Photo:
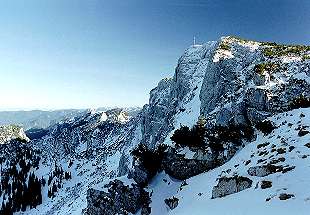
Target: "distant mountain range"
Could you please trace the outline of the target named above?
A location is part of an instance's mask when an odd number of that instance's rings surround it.
[[[44,111],[40,110],[24,111],[1,111],[0,114],[0,125],[4,125],[13,124],[22,126],[25,130],[32,128],[46,128],[55,123],[66,119],[71,118],[85,112],[85,110],[83,109],[70,109],[66,110],[62,110]]]
[[[18,125],[24,128],[24,130],[35,129],[44,129],[58,122],[67,120],[72,118],[86,113],[88,109],[62,109],[64,110],[59,110],[45,111],[41,110],[21,111],[0,111],[0,125],[9,125],[11,124]],[[140,111],[140,108],[126,108],[129,112],[133,114],[137,111]],[[95,110],[100,112],[105,111],[112,109],[107,107],[102,107]]]

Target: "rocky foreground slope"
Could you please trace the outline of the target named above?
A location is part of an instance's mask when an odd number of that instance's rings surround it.
[[[51,127],[47,135],[39,139],[26,144],[13,142],[2,145],[1,197],[2,203],[2,214],[16,213],[31,214],[202,214],[210,213],[215,214],[306,214],[310,208],[310,191],[308,187],[310,177],[308,173],[310,153],[310,47],[281,45],[251,41],[233,37],[223,37],[219,40],[189,47],[180,58],[173,77],[161,80],[156,88],[151,91],[149,102],[136,117],[127,117],[127,113],[120,109],[103,112],[91,112]],[[28,192],[35,190],[35,197],[28,199]]]
[[[26,135],[22,127],[14,125],[2,125],[4,126],[0,126],[0,144],[4,144],[12,140],[18,140],[21,142],[28,142],[29,140],[29,139]]]

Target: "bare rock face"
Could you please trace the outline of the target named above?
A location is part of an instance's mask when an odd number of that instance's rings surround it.
[[[202,83],[210,57],[215,46],[215,42],[209,42],[200,46],[193,46],[187,49],[184,54],[180,57],[173,77],[162,79],[158,84],[150,93],[149,104],[144,106],[142,112],[142,130],[143,136],[142,141],[152,149],[156,143],[161,142],[165,139],[174,126],[173,123],[174,117],[177,112],[185,108],[182,106],[192,99],[194,95],[199,93],[197,90],[198,86]]]
[[[185,158],[185,156],[181,154],[178,154],[175,149],[171,148],[169,148],[163,160],[162,164],[164,169],[166,173],[175,178],[180,180],[184,180],[214,168],[217,164],[215,160],[211,158],[209,159],[204,160],[194,159],[189,159]]]
[[[246,177],[240,176],[236,176],[234,177],[224,177],[219,179],[218,185],[215,186],[212,191],[212,198],[219,198],[232,194],[236,193],[249,188],[252,186],[252,180]]]
[[[217,43],[217,47],[214,51],[212,57],[210,57],[208,66],[206,70],[200,94],[201,106],[201,113],[206,116],[218,106],[224,107],[224,104],[230,102],[232,106],[239,107],[241,100],[236,99],[241,95],[246,93],[247,87],[242,84],[255,78],[254,82],[259,84],[263,81],[257,81],[257,76],[249,66],[250,65],[260,61],[261,57],[258,51],[249,49],[247,46],[242,45],[242,41],[239,41],[231,37],[222,37]],[[231,111],[235,109],[231,107],[231,110],[227,110],[224,112],[230,111],[233,119],[235,117],[240,118],[240,111],[237,112]],[[259,93],[256,97],[258,102],[263,102],[264,100]],[[220,45],[224,43],[227,44],[229,50],[223,50]],[[241,76],[239,72],[242,67],[244,72]],[[222,111],[220,107],[219,111]]]
[[[133,169],[130,170],[128,176],[128,178],[132,178],[136,183],[142,187],[143,187],[148,184],[148,183],[151,178],[151,176],[149,172],[139,161],[135,161],[133,164]]]
[[[129,155],[122,153],[122,154],[119,161],[118,170],[118,177],[121,176],[122,176],[126,175],[129,171],[129,167],[128,167],[130,164],[129,159]]]
[[[171,103],[171,99],[170,95],[171,89],[173,83],[172,79],[167,78],[160,81],[157,87],[152,90],[150,94],[149,104],[144,106],[142,112],[142,124],[143,142],[147,144],[152,149],[158,141],[161,140],[166,133],[169,129],[169,118],[175,108],[168,108],[172,105]]]
[[[257,109],[253,108],[248,108],[247,111],[247,116],[249,120],[252,123],[250,124],[255,124],[264,120],[268,117],[272,115],[269,112],[259,111]]]
[[[285,63],[280,58],[277,64],[273,63],[272,56],[270,59],[263,54],[264,44],[260,43],[247,41],[231,37],[222,37],[217,43],[217,47],[212,51],[213,55],[209,58],[209,62],[205,70],[205,75],[200,94],[201,107],[200,112],[210,120],[214,120],[219,125],[227,125],[228,123],[241,124],[249,122],[254,123],[274,114],[301,107],[308,107],[310,103],[310,86],[308,82],[298,77],[297,73],[309,73],[310,64],[300,61]],[[284,82],[274,77],[278,75],[283,78]],[[257,68],[263,68],[259,72]],[[270,83],[274,83],[272,88]],[[258,48],[249,48],[256,46]]]
[[[267,107],[267,94],[264,89],[255,88],[257,89],[251,88],[246,92],[246,99],[248,107],[253,108],[256,110],[261,111],[266,111]]]
[[[144,211],[148,211],[148,205],[150,201],[148,193],[142,188],[135,184],[132,184],[132,186],[126,186],[122,182],[118,180],[114,180],[109,183],[104,187],[108,188],[108,192],[93,189],[89,189],[87,193],[87,201],[88,205],[84,213],[86,215],[93,215],[98,214],[105,215],[128,214],[130,213],[135,214],[139,209],[144,208],[143,212]]]

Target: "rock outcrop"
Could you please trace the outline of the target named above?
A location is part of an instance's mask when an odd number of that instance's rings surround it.
[[[206,159],[194,159],[196,158],[191,159],[185,158],[186,157],[182,154],[178,154],[175,149],[171,148],[169,148],[165,155],[162,163],[164,171],[171,176],[175,178],[180,180],[184,180],[196,175],[197,175],[208,170],[212,169],[218,165],[215,161],[215,158],[211,157],[207,157]]]
[[[212,198],[218,198],[222,197],[239,192],[249,188],[252,186],[252,180],[246,177],[240,176],[236,176],[234,177],[226,177],[220,178],[218,184],[213,188],[212,193]]]
[[[26,136],[26,135],[22,127],[15,125],[6,125],[4,126],[0,126],[0,144],[8,143],[9,141],[13,140],[17,140],[25,143],[31,140]]]
[[[142,187],[146,186],[151,178],[152,177],[150,173],[142,164],[142,163],[137,160],[135,160],[133,166],[128,175],[128,178],[131,178],[138,184]]]
[[[175,197],[173,197],[171,198],[165,199],[164,201],[165,203],[169,208],[171,210],[175,209],[178,205],[179,201],[179,199]]]
[[[109,190],[106,192],[93,189],[89,189],[87,193],[87,200],[88,206],[84,213],[86,215],[92,215],[97,214],[106,215],[121,214],[125,215],[130,213],[135,214],[139,209],[144,208],[143,211],[151,211],[148,207],[150,202],[149,195],[145,190],[136,184],[132,184],[131,186],[126,185],[121,181],[115,180],[104,186]]]
[[[281,170],[282,170],[282,168],[271,164],[270,165],[266,165],[250,167],[248,170],[248,174],[252,176],[263,177],[277,172]]]

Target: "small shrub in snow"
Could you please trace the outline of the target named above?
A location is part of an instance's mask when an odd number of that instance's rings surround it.
[[[186,126],[181,126],[179,129],[175,130],[174,134],[172,135],[170,139],[176,143],[178,145],[184,146],[189,145],[190,145],[191,139],[191,130]]]
[[[231,48],[228,43],[222,42],[221,42],[219,46],[219,48],[225,50],[230,51],[231,49]]]
[[[205,120],[202,118],[200,118],[197,123],[198,124],[194,125],[191,129],[189,127],[185,126],[181,126],[181,128],[177,129],[171,137],[170,139],[176,143],[178,145],[182,147],[188,146],[191,147],[200,147],[204,146],[204,142],[206,131],[205,124]]]
[[[261,121],[255,124],[257,125],[255,125],[256,129],[257,129],[264,133],[264,135],[267,135],[271,133],[275,128],[274,124],[271,121],[267,120],[263,120],[265,121]]]
[[[290,107],[291,109],[306,108],[310,107],[310,98],[307,98],[303,96],[300,96],[296,98],[290,103]]]
[[[265,71],[272,72],[273,72],[279,68],[280,66],[280,65],[275,63],[269,62],[263,62],[265,63],[261,63],[256,65],[255,64],[254,71],[257,73],[261,75],[263,75]]]
[[[135,158],[139,160],[145,169],[149,172],[152,177],[156,175],[156,174],[161,168],[161,164],[163,159],[164,153],[164,152],[167,148],[167,146],[162,144],[158,146],[154,149],[153,150],[148,148],[145,144],[140,143],[137,147],[137,148],[132,151],[131,153]]]
[[[207,131],[206,135],[210,147],[213,152],[219,152],[224,150],[223,145],[225,143],[231,142],[235,145],[239,146],[241,145],[243,140],[251,140],[251,137],[252,139],[254,133],[252,128],[251,126],[245,127],[247,126],[240,126],[232,124],[228,125],[230,126],[216,126],[211,129]]]

